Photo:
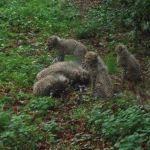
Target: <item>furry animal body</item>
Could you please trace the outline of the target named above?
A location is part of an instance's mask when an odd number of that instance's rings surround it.
[[[57,62],[44,69],[40,72],[39,72],[36,77],[38,81],[39,80],[49,75],[56,74],[61,74],[68,78],[71,84],[75,84],[77,83],[81,84],[88,83],[89,79],[89,75],[87,70],[86,72],[86,70],[82,68],[82,66],[75,62],[69,61],[71,62]]]
[[[87,51],[87,49],[85,45],[84,45],[80,42],[73,39],[64,39],[57,36],[52,36],[48,39],[47,43],[48,49],[56,48],[58,52],[59,58],[58,60],[60,61],[64,61],[64,58],[66,54],[70,54],[76,56],[79,60],[79,61],[83,62],[82,61],[84,58],[84,56]]]
[[[33,94],[36,96],[44,96],[57,95],[61,93],[64,93],[62,92],[66,90],[65,89],[69,86],[69,79],[64,76],[65,75],[56,74],[54,75],[49,75],[41,79],[34,84],[33,89]]]
[[[122,76],[123,80],[127,80],[131,82],[137,83],[142,80],[141,73],[140,65],[139,64],[135,57],[131,54],[128,52],[130,51],[128,51],[126,46],[122,44],[118,44],[115,49],[115,50],[117,54],[117,62],[119,66],[123,69],[123,73]]]
[[[92,94],[93,94],[98,97],[100,97],[111,98],[113,95],[113,88],[111,80],[108,73],[107,68],[103,61],[97,53],[92,51],[90,51],[86,53],[85,58],[85,62],[87,66],[87,68],[89,72],[91,80],[91,88]]]

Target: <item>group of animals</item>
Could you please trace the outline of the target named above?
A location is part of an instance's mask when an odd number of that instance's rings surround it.
[[[53,64],[39,72],[36,77],[37,81],[33,87],[33,94],[37,96],[48,96],[52,95],[53,96],[63,94],[63,92],[72,87],[76,85],[84,85],[90,82],[91,86],[91,95],[99,97],[108,98],[113,97],[113,85],[110,77],[108,73],[107,67],[104,63],[102,59],[96,52],[92,51],[88,51],[86,46],[79,42],[73,39],[63,39],[57,36],[51,36],[47,42],[48,49],[56,48],[58,52],[58,56],[55,60]],[[122,84],[126,80],[135,85],[142,80],[140,66],[138,62],[133,55],[129,53],[126,46],[122,44],[118,44],[115,49],[117,56],[117,60],[118,64],[122,69]],[[76,61],[64,61],[65,54],[71,54],[77,57],[79,59]]]

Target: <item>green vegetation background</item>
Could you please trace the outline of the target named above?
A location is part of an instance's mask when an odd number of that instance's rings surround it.
[[[122,92],[120,96],[110,101],[96,101],[89,97],[85,97],[84,102],[78,105],[71,101],[56,99],[48,97],[39,98],[32,95],[32,86],[35,81],[36,74],[43,68],[51,64],[52,60],[57,54],[48,52],[45,47],[46,40],[49,36],[54,34],[64,37],[71,37],[81,39],[103,39],[107,40],[107,46],[109,49],[109,53],[103,55],[104,60],[109,68],[109,72],[113,75],[118,75],[120,71],[118,70],[116,62],[116,57],[113,50],[114,46],[117,42],[131,43],[133,46],[133,51],[142,45],[143,52],[147,52],[149,45],[147,33],[150,31],[149,12],[150,4],[149,0],[127,0],[105,1],[95,8],[89,9],[86,13],[81,15],[80,8],[70,3],[65,3],[64,1],[38,0],[1,0],[0,3],[0,149],[6,150],[11,149],[20,150],[24,150],[28,149],[32,150],[49,148],[54,149],[61,147],[61,149],[67,149],[96,148],[95,143],[87,143],[93,139],[98,138],[97,142],[100,148],[105,143],[105,148],[119,149],[124,150],[139,149],[137,150],[149,149],[150,145],[150,112],[138,106],[136,99],[129,91]],[[81,125],[79,122],[83,122],[86,129],[79,130]],[[77,122],[70,127],[68,121],[75,121]],[[76,106],[68,110],[68,107],[72,103]],[[89,48],[94,49],[92,45],[87,41]],[[63,135],[66,131],[69,132],[67,138]],[[61,124],[60,118],[67,120]],[[141,42],[143,35],[145,40]],[[103,138],[103,142],[99,141]],[[70,135],[72,138],[68,138]]]

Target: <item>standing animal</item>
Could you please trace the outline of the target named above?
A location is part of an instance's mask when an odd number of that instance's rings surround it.
[[[49,50],[53,48],[56,48],[58,52],[59,57],[58,57],[57,61],[64,61],[64,58],[66,54],[70,54],[76,56],[78,58],[79,62],[83,62],[82,61],[84,58],[84,56],[87,51],[87,49],[85,45],[84,45],[80,42],[73,39],[64,39],[57,36],[51,36],[47,41],[47,45]]]
[[[90,51],[86,53],[85,58],[85,62],[90,75],[91,83],[91,90],[92,94],[93,94],[99,97],[111,98],[113,95],[113,88],[111,80],[108,73],[107,68],[103,61],[97,53],[92,51]]]
[[[33,94],[36,96],[49,96],[53,95],[51,96],[57,95],[57,96],[59,95],[60,97],[60,93],[62,94],[64,92],[67,87],[69,87],[69,79],[63,75],[59,74],[54,74],[56,75],[52,74],[54,75],[49,75],[41,79],[34,84],[33,89]]]

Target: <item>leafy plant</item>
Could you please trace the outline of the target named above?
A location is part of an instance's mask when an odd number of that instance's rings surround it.
[[[74,110],[73,111],[71,116],[73,117],[71,118],[80,119],[87,118],[87,112],[88,112],[87,108],[85,108],[81,106],[81,107],[78,108]]]
[[[6,126],[10,123],[9,122],[11,116],[11,112],[7,111],[9,112],[0,112],[0,130],[2,131],[5,127]]]
[[[136,100],[130,93],[126,92],[119,93],[117,97],[112,100],[102,101],[98,99],[94,101],[92,97],[87,95],[83,96],[84,103],[80,104],[74,103],[74,98],[72,101],[72,96],[76,97],[76,93],[67,96],[67,100],[62,101],[49,97],[34,97],[32,94],[32,88],[37,72],[51,64],[53,58],[57,54],[46,51],[46,41],[49,36],[54,35],[58,35],[64,37],[74,37],[75,35],[80,38],[96,37],[109,42],[108,45],[112,50],[117,41],[121,42],[124,38],[126,44],[128,40],[139,39],[140,35],[149,33],[149,14],[148,10],[149,4],[148,0],[124,0],[104,0],[97,7],[89,9],[82,18],[78,8],[70,2],[61,0],[5,0],[1,0],[0,3],[0,149],[4,150],[9,149],[20,150],[32,149],[30,150],[41,149],[59,149],[61,145],[61,149],[83,149],[91,142],[93,147],[98,144],[90,140],[96,135],[96,136],[109,142],[114,148],[121,149],[137,149],[149,147],[150,141],[150,124],[149,111],[142,109],[134,104]],[[111,74],[116,74],[118,70],[116,66],[116,59],[112,51],[104,59]],[[117,39],[117,32],[123,32],[125,34]],[[76,59],[68,55],[65,60],[74,60]],[[92,106],[100,106],[94,108]],[[84,119],[88,121],[86,123]],[[87,132],[91,134],[83,133]]]
[[[47,122],[43,124],[43,129],[48,132],[56,134],[59,130],[60,132],[60,128],[61,129],[57,123],[53,120],[54,121]]]
[[[28,105],[27,109],[29,109],[31,111],[39,113],[40,115],[45,114],[46,114],[49,109],[52,109],[58,105],[58,103],[55,99],[46,97],[41,97],[43,98],[36,98],[31,101]]]
[[[91,113],[89,120],[90,124],[92,125],[92,129],[103,136],[103,137],[108,139],[113,143],[117,142],[115,146],[121,149],[126,148],[128,149],[132,147],[134,148],[135,145],[138,147],[141,147],[143,142],[149,145],[147,140],[144,139],[150,138],[149,135],[149,130],[150,130],[149,126],[150,122],[149,113],[143,112],[145,111],[136,106],[131,106],[133,107],[130,107],[125,110],[120,110],[115,113],[111,110],[102,111],[102,108],[100,108],[96,107]],[[130,146],[127,148],[127,142]],[[137,144],[138,142],[138,145],[135,144]]]
[[[140,134],[136,132],[134,134],[127,136],[123,139],[116,143],[115,146],[116,148],[126,150],[130,150],[131,148],[136,149],[142,150],[143,148],[147,149],[150,145],[150,138],[145,135],[147,134]]]
[[[31,122],[31,117],[27,115],[22,114],[18,116],[16,116],[14,115],[11,119],[10,121],[9,119],[9,124],[7,124],[5,125],[5,129],[0,135],[0,140],[3,146],[3,148],[7,147],[8,148],[23,149],[21,148],[26,149],[28,147],[32,148],[30,149],[34,149],[38,146],[36,146],[36,142],[38,141],[40,137],[37,132],[37,127],[35,125],[31,125],[32,121]]]

